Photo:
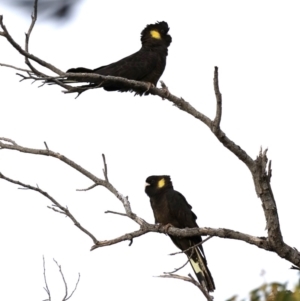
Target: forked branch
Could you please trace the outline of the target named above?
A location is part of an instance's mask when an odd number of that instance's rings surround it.
[[[165,228],[158,225],[153,225],[148,223],[143,219],[135,214],[132,210],[128,197],[123,196],[111,183],[94,175],[81,166],[65,156],[48,149],[33,149],[21,146],[11,139],[4,138],[0,138],[0,150],[5,149],[18,151],[29,154],[49,156],[60,160],[87,177],[94,183],[89,189],[91,189],[97,186],[103,186],[116,196],[123,205],[125,213],[120,213],[131,219],[141,227],[136,231],[131,232],[110,240],[100,241],[96,239],[96,235],[91,234],[90,232],[83,228],[73,215],[71,215],[70,211],[62,206],[47,193],[41,190],[40,188],[25,184],[19,181],[13,180],[0,173],[0,178],[1,178],[14,184],[34,190],[40,193],[46,197],[56,206],[51,208],[56,211],[58,210],[68,216],[74,223],[82,231],[91,237],[94,243],[91,249],[92,250],[100,247],[112,245],[127,240],[131,241],[135,238],[145,234],[149,232],[166,233],[177,236],[185,236],[183,237],[202,235],[216,236],[222,238],[240,240],[266,250],[275,252],[280,256],[288,260],[296,266],[300,266],[300,256],[299,252],[284,243],[279,246],[275,246],[271,244],[269,237],[258,237],[232,230],[220,228],[221,229],[205,228],[193,228],[179,229],[172,227]],[[104,174],[107,173],[107,164],[105,159],[106,169],[104,166]]]
[[[80,274],[78,274],[78,278],[74,288],[70,295],[68,292],[68,285],[61,267],[55,259],[53,259],[59,269],[59,272],[61,276],[62,280],[64,284],[65,291],[62,301],[66,301],[70,299],[73,295],[77,289],[80,279]],[[46,277],[46,270],[45,259],[43,255],[43,272],[45,285],[44,289],[46,292],[49,298],[43,301],[51,301],[51,293],[49,288],[48,285]]]

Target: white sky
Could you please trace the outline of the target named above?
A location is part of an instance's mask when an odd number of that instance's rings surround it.
[[[287,243],[298,249],[299,209],[298,175],[299,159],[299,83],[300,54],[299,32],[299,1],[152,1],[82,1],[72,21],[64,25],[38,21],[32,35],[30,49],[32,53],[64,70],[81,66],[93,68],[113,62],[140,49],[140,33],[147,24],[163,20],[168,22],[172,39],[166,69],[162,77],[172,93],[185,99],[203,113],[212,118],[215,111],[215,100],[212,82],[214,65],[220,68],[220,86],[223,97],[223,116],[221,125],[226,134],[255,158],[261,146],[269,148],[269,157],[273,162],[272,186],[277,203],[283,236]],[[197,215],[199,227],[223,227],[259,236],[265,236],[265,222],[260,200],[256,196],[250,173],[242,163],[218,142],[206,126],[157,97],[135,97],[129,93],[109,93],[100,89],[86,92],[76,99],[74,95],[64,95],[59,87],[50,86],[39,88],[37,83],[24,82],[20,83],[15,71],[1,67],[0,136],[11,138],[21,145],[34,148],[43,148],[46,140],[50,149],[63,154],[102,178],[102,153],[106,154],[110,180],[121,193],[129,196],[133,211],[149,222],[153,222],[153,214],[143,188],[146,177],[155,174],[171,174],[175,189],[183,193]],[[130,248],[127,242],[89,252],[93,242],[75,227],[70,220],[48,209],[49,201],[35,192],[20,190],[16,186],[0,180],[1,212],[0,300],[43,300],[47,297],[43,289],[42,255],[46,258],[48,283],[54,300],[61,300],[64,293],[61,280],[52,258],[61,263],[71,291],[80,271],[81,279],[77,292],[71,300],[156,300],[204,299],[195,287],[186,282],[152,277],[180,266],[186,261],[183,255],[167,256],[177,249],[166,235],[149,234],[134,240]],[[118,216],[104,214],[105,210],[123,211],[122,205],[108,191],[100,187],[88,192],[75,192],[79,188],[85,188],[91,185],[90,181],[58,160],[2,150],[0,155],[0,171],[7,176],[31,185],[37,184],[73,213],[82,225],[92,232],[99,240],[110,239],[136,229],[136,225],[128,219]],[[215,300],[224,300],[237,293],[242,297],[265,281],[296,282],[297,272],[289,269],[291,264],[275,255],[242,242],[213,238],[204,245],[210,269],[216,282]],[[31,17],[1,6],[5,24],[15,39],[23,45],[24,33],[28,28]],[[2,36],[0,42],[0,62],[26,67],[20,56]],[[189,266],[179,272],[185,276],[192,270]]]

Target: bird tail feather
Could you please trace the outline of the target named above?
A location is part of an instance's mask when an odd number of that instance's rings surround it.
[[[87,68],[81,67],[77,68],[72,68],[67,70],[67,73],[93,73],[93,70]]]
[[[73,78],[70,76],[71,77],[67,77],[67,79],[61,80],[60,81],[66,84],[74,83],[87,82],[93,82],[92,78],[91,80],[84,78]],[[88,69],[89,68],[80,67],[78,68],[72,68],[67,70],[66,72],[69,73],[94,73],[94,70]]]
[[[197,277],[199,282],[206,288],[208,292],[213,292],[215,289],[214,281],[210,272],[207,266],[206,260],[205,258],[197,247],[195,247],[193,252],[189,260],[192,267]]]

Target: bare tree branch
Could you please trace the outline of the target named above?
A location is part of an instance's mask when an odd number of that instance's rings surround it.
[[[69,296],[70,297],[68,297],[64,300],[67,300],[71,298],[77,289],[80,279],[80,273],[78,273],[78,277],[77,281],[73,290]]]
[[[175,268],[174,271],[170,272],[164,272],[164,274],[173,274],[185,267],[189,262],[194,253],[196,245],[194,248],[194,246],[190,249],[192,249],[192,251],[190,255],[188,257],[187,261],[181,266],[179,268]],[[171,254],[173,255],[181,253],[186,252],[186,250],[184,251]]]
[[[196,286],[196,287],[200,289],[200,290],[204,295],[208,301],[213,301],[213,297],[210,295],[209,294],[203,286],[193,278],[191,274],[188,274],[189,277],[187,277],[175,274],[169,274],[162,275],[156,277],[163,278],[170,278],[177,279],[189,282]]]
[[[63,76],[65,73],[60,70],[54,66],[29,53],[25,50],[17,43],[16,43],[14,39],[12,38],[3,22],[3,17],[4,16],[0,15],[0,25],[3,31],[0,35],[5,37],[8,41],[20,54],[29,59],[31,59],[36,62],[42,66],[47,68],[55,73],[61,75],[59,76]]]
[[[45,285],[44,289],[46,292],[48,296],[48,299],[44,300],[45,301],[51,301],[51,295],[47,282],[46,275],[45,260],[44,255],[43,258],[43,272]]]
[[[213,123],[212,131],[215,133],[220,129],[220,125],[222,114],[222,96],[219,89],[218,71],[218,67],[215,67],[214,76],[214,89],[216,97],[217,104],[216,107],[216,115],[214,120]]]
[[[103,247],[113,245],[119,243],[123,241],[127,241],[128,239],[132,244],[132,240],[137,237],[141,236],[149,232],[152,232],[148,229],[146,228],[144,229],[142,228],[138,230],[130,233],[128,233],[114,239],[102,241],[98,241],[95,245],[91,247],[91,251],[92,251],[100,247]],[[157,231],[152,231],[155,232],[159,232]],[[151,226],[153,225],[149,225],[149,227]]]
[[[174,255],[185,253],[190,250],[193,249],[194,249],[199,246],[203,244],[207,241],[213,237],[211,236],[209,236],[203,240],[199,243],[194,245],[191,247],[187,249],[182,251],[169,254],[169,255],[173,256]]]
[[[16,150],[25,153],[50,156],[62,161],[93,181],[95,185],[103,186],[116,196],[121,202],[125,210],[126,215],[140,226],[139,230],[128,233],[114,239],[102,241],[98,241],[92,234],[88,234],[93,240],[95,244],[91,249],[92,250],[101,247],[112,245],[124,241],[133,239],[149,232],[167,233],[171,235],[187,237],[191,236],[204,235],[215,236],[223,238],[239,240],[256,246],[265,250],[276,252],[281,257],[291,262],[296,266],[300,266],[300,253],[296,250],[283,242],[282,244],[278,245],[274,244],[268,237],[258,237],[232,230],[227,229],[199,228],[194,228],[178,229],[171,226],[165,229],[159,225],[152,225],[148,223],[143,219],[132,212],[131,206],[127,196],[125,197],[110,183],[97,177],[79,165],[63,155],[54,152],[50,150],[34,149],[23,147],[17,144],[13,145],[2,142],[0,138],[0,149]],[[23,184],[17,181],[11,180],[7,180],[11,182],[31,189],[32,186]],[[271,215],[275,212],[273,211],[269,212],[268,206],[264,211]],[[75,220],[73,220],[76,226],[80,228],[80,224]],[[1,173],[0,174],[0,178],[7,179]],[[65,211],[61,208],[67,209],[61,206],[63,208],[57,207],[65,213]],[[271,209],[277,213],[276,207]],[[33,190],[37,190],[38,188],[33,187]]]
[[[28,73],[29,72],[31,71],[29,69],[25,69],[17,67],[7,64],[0,63],[0,66],[5,67],[6,67],[14,69]]]
[[[4,141],[8,142],[16,146],[17,146],[17,143],[11,139],[3,137],[0,137],[0,142],[1,140]]]
[[[55,262],[59,269],[59,271],[63,281],[65,289],[65,293],[63,297],[62,301],[66,301],[70,299],[73,295],[77,289],[80,279],[80,273],[78,274],[78,278],[74,288],[70,295],[68,295],[68,286],[64,275],[62,270],[61,265],[59,265],[57,261],[53,258],[54,263]],[[51,294],[47,283],[46,276],[45,260],[43,255],[43,261],[44,279],[46,287],[44,287],[45,291],[47,292],[48,298],[43,301],[51,301]]]
[[[76,189],[76,191],[87,191],[92,189],[96,187],[96,186],[100,186],[98,184],[94,184],[89,187],[85,189]]]
[[[51,209],[57,212],[64,214],[69,217],[80,230],[86,234],[92,239],[94,243],[97,243],[97,239],[87,230],[83,227],[80,224],[67,208],[66,208],[61,205],[51,196],[46,192],[40,189],[40,188],[25,184],[19,181],[16,181],[5,176],[0,172],[0,178],[17,185],[19,185],[28,189],[36,191],[43,195],[47,198],[52,202],[54,207],[48,207]],[[60,208],[60,211],[57,209],[56,208]]]
[[[34,8],[31,16],[32,20],[32,21],[29,28],[27,33],[25,33],[25,50],[28,54],[29,52],[29,42],[30,36],[34,26],[37,19],[37,8],[38,0],[35,0],[34,4]],[[46,76],[45,74],[39,71],[35,68],[34,68],[29,59],[26,55],[25,57],[25,62],[29,67],[34,74],[41,76]]]
[[[123,216],[127,217],[127,215],[123,213],[112,211],[106,211],[103,213],[109,213]]]
[[[108,173],[106,161],[105,156],[106,155],[102,154],[103,162],[104,166],[103,171],[104,176],[106,181],[109,182],[108,177]]]
[[[67,299],[68,293],[68,287],[63,273],[61,268],[61,264],[60,266],[54,258],[53,259],[54,263],[55,262],[59,269],[59,271],[61,275],[65,288],[65,294],[62,300],[67,300],[66,297]]]
[[[184,268],[189,262],[191,257],[193,253],[191,253],[191,254],[188,258],[184,264],[177,268],[174,268],[174,271],[168,272],[163,272],[166,274],[173,274]]]
[[[49,149],[47,144],[44,140],[44,144],[47,150],[48,152],[49,150]]]
[[[90,249],[93,250],[99,247],[107,246],[115,244],[126,240],[130,240],[134,238],[138,237],[149,232],[153,232],[160,233],[169,234],[173,236],[186,237],[205,235],[214,236],[222,238],[238,240],[251,244],[268,251],[273,251],[270,247],[265,237],[259,237],[253,236],[232,230],[223,228],[218,229],[205,227],[206,228],[189,228],[181,229],[175,228],[171,226],[166,231],[159,225],[153,225],[145,223],[145,224],[140,230],[129,233],[126,234],[114,239],[105,241],[97,241],[99,242]],[[300,264],[299,260],[296,261]],[[290,261],[289,259],[285,258],[286,259]]]

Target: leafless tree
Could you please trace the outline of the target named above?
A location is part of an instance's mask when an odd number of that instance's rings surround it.
[[[65,73],[58,68],[34,55],[29,52],[29,39],[37,17],[37,0],[36,0],[30,28],[26,34],[24,49],[13,39],[3,22],[3,16],[0,16],[1,35],[25,58],[26,69],[5,64],[0,65],[18,70],[22,80],[30,80],[39,81],[42,85],[50,83],[61,86],[65,93],[81,93],[87,90],[100,87],[91,87],[87,85],[73,86],[64,82],[67,77],[78,78],[86,78],[86,82],[92,79],[102,79],[106,81],[125,84],[134,92],[141,89],[147,90],[151,94],[173,103],[176,108],[185,112],[207,126],[215,137],[247,167],[251,173],[257,195],[261,200],[266,222],[267,237],[259,237],[229,229],[220,228],[216,229],[207,227],[188,229],[179,229],[172,227],[165,228],[158,225],[150,224],[134,213],[128,198],[123,195],[109,180],[107,163],[103,154],[103,178],[95,175],[65,156],[52,150],[45,144],[45,149],[35,149],[20,145],[11,139],[7,138],[0,138],[0,149],[4,149],[42,156],[49,156],[60,160],[91,180],[94,184],[84,190],[89,190],[101,185],[113,194],[122,204],[124,208],[124,212],[107,211],[107,213],[122,215],[134,221],[139,226],[137,230],[109,240],[101,241],[81,224],[68,208],[64,207],[47,192],[37,187],[12,179],[0,172],[0,178],[14,184],[37,192],[49,199],[52,204],[51,209],[70,218],[78,229],[82,231],[92,239],[93,243],[91,250],[129,240],[131,244],[134,239],[149,232],[164,233],[186,237],[186,236],[207,235],[211,237],[217,237],[238,240],[254,245],[261,249],[275,253],[292,264],[292,268],[300,269],[300,254],[297,249],[292,247],[285,243],[282,236],[276,204],[271,185],[272,170],[271,163],[267,157],[267,149],[261,150],[255,159],[252,158],[223,132],[220,125],[222,116],[222,97],[219,87],[218,67],[215,67],[213,83],[216,99],[216,111],[214,120],[209,118],[197,110],[185,100],[172,94],[163,82],[161,82],[162,88],[149,87],[147,83],[135,81],[117,77],[80,73]],[[207,299],[212,298],[191,276],[185,277],[171,273],[165,274],[159,277],[178,278],[193,283],[204,293]],[[32,61],[52,72],[56,75],[49,75],[42,72],[32,65]]]

